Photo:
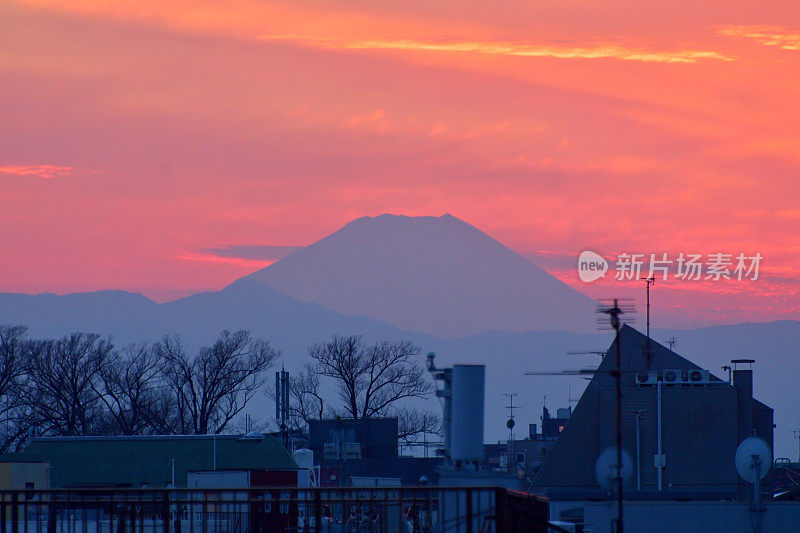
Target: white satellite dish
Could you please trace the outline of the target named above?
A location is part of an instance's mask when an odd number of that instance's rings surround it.
[[[599,456],[596,462],[595,472],[598,485],[605,491],[610,490],[616,486],[617,468],[617,447],[608,447]],[[621,476],[623,480],[623,485],[627,485],[632,477],[633,471],[633,462],[629,453],[624,448],[621,454]]]
[[[764,477],[770,469],[772,461],[772,454],[769,446],[766,441],[758,437],[749,437],[742,441],[737,450],[735,456],[735,465],[737,472],[741,478],[750,483],[756,483],[756,473],[757,471],[759,480]]]

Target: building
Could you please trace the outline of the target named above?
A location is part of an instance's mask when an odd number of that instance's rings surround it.
[[[753,373],[750,360],[739,360],[732,364],[729,380],[719,378],[652,340],[647,352],[647,337],[625,324],[619,334],[620,346],[622,401],[622,444],[632,463],[631,474],[625,484],[625,497],[641,500],[742,500],[752,496],[752,486],[738,478],[733,459],[739,442],[755,434],[773,446],[773,410],[753,397]],[[560,508],[572,512],[584,502],[608,498],[609,494],[599,484],[595,468],[601,452],[616,445],[616,378],[611,374],[615,367],[616,340],[608,351],[534,480],[533,491],[551,498],[555,518]]]
[[[320,464],[324,461],[336,461],[346,459],[390,459],[398,457],[398,423],[397,418],[377,418],[357,419],[336,417],[332,419],[311,420],[309,424],[309,436],[310,448],[314,453],[315,464]]]
[[[13,461],[39,462],[49,464],[50,488],[107,487],[178,487],[186,487],[189,473],[195,471],[211,471],[218,470],[260,472],[260,476],[297,477],[297,464],[277,439],[259,434],[242,435],[152,436],[44,437],[34,439],[22,454],[13,454]]]
[[[495,444],[484,444],[484,458],[480,467],[485,470],[502,471],[510,471],[523,474],[523,486],[527,487],[543,464],[561,432],[565,428],[571,414],[571,408],[558,408],[556,417],[552,417],[547,407],[543,405],[541,420],[542,433],[536,432],[539,426],[535,424],[529,424],[529,436],[524,439],[515,439],[510,447],[508,441],[502,441]],[[510,450],[513,455],[510,468],[508,455]]]
[[[49,488],[49,464],[44,462],[22,461],[2,461],[0,464],[0,490],[43,490]]]
[[[499,470],[509,470],[509,461],[508,454],[510,450],[514,455],[511,461],[513,468],[518,468],[529,474],[537,472],[543,463],[568,421],[571,414],[571,408],[557,408],[557,417],[552,417],[547,407],[543,406],[541,420],[542,433],[536,432],[539,426],[535,424],[529,424],[529,435],[524,439],[515,439],[511,448],[507,441],[484,445],[484,459],[481,465],[482,469]]]
[[[403,457],[398,454],[398,426],[396,418],[380,418],[356,419],[334,418],[336,419],[312,420],[309,425],[310,446],[314,456],[314,464],[320,466],[320,486],[349,486],[361,483],[368,478],[374,485],[387,484],[395,484],[398,479],[402,485],[434,484],[438,478],[437,467],[444,462],[442,458]]]

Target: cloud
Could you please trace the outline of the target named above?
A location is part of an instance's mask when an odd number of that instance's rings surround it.
[[[664,63],[695,63],[702,60],[733,61],[734,58],[717,52],[701,50],[655,51],[625,47],[617,45],[581,46],[568,46],[548,44],[529,44],[506,41],[444,41],[440,42],[413,40],[336,40],[294,35],[263,35],[259,38],[266,41],[287,42],[303,46],[335,50],[389,50],[423,52],[460,53],[498,56],[543,57],[567,59],[615,59],[629,61]]]
[[[771,26],[742,25],[722,28],[717,32],[724,36],[754,39],[764,46],[769,46],[778,47],[785,50],[800,50],[800,32],[793,32],[783,27]]]
[[[64,175],[68,174],[72,171],[71,167],[51,165],[2,165],[0,168],[0,174],[5,174],[17,176],[32,176],[44,179],[49,179],[59,175]]]
[[[262,268],[274,262],[269,260],[249,259],[237,257],[222,257],[214,254],[189,252],[181,252],[174,255],[173,259],[189,263],[201,263],[213,265],[224,265],[244,268],[248,269],[257,268]]]
[[[302,247],[296,246],[256,245],[232,245],[220,248],[203,250],[203,253],[222,258],[235,258],[249,260],[274,262],[288,255]]]

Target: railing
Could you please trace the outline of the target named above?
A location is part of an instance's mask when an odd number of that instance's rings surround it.
[[[223,489],[67,489],[39,491],[0,491],[0,533],[121,533],[125,532],[194,533],[513,533],[547,531],[547,501],[541,498],[505,489],[460,487],[399,487],[353,488],[265,488]]]

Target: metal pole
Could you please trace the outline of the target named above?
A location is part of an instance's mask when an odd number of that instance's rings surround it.
[[[620,345],[619,324],[618,319],[615,321],[616,341],[616,416],[617,420],[616,429],[617,461],[618,508],[617,533],[623,533],[623,489],[622,466],[622,437],[621,426],[622,412],[621,405],[622,401],[621,386],[621,364]],[[616,300],[615,301],[615,308],[618,308]]]
[[[794,437],[797,441],[798,439],[798,462],[800,462],[800,432],[796,431],[794,431]]]
[[[755,515],[754,526],[754,533],[761,533],[761,492],[760,488],[761,472],[761,458],[757,455],[752,455],[754,474],[754,479],[753,510]]]
[[[658,479],[658,491],[662,491],[663,485],[662,445],[662,382],[660,379],[657,383],[657,406],[658,414],[657,412],[658,454],[658,465],[657,469]]]
[[[641,472],[640,449],[640,420],[641,412],[637,410],[636,415],[636,442],[637,482],[637,491],[641,493]]]

